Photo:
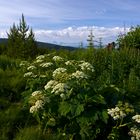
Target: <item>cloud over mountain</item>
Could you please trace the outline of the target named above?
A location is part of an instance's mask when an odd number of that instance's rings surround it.
[[[94,38],[97,42],[99,39],[100,38],[102,38],[103,43],[107,43],[111,41],[115,41],[120,33],[124,33],[124,28],[122,27],[115,27],[109,28],[105,27],[91,26],[83,26],[81,27],[69,27],[64,29],[56,30],[36,30],[35,33],[37,39],[42,41],[53,42],[57,42],[59,44],[67,43],[68,44],[74,44],[82,42],[86,43],[87,38],[90,33],[91,29],[93,32]],[[128,32],[129,30],[129,28],[126,28],[125,31]]]

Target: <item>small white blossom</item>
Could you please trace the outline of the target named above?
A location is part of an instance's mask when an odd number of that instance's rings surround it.
[[[26,69],[29,70],[33,70],[37,68],[34,66],[30,66]]]
[[[43,108],[44,102],[41,100],[37,100],[35,104],[35,105],[39,110],[39,108]]]
[[[129,134],[129,135],[133,136],[131,138],[131,140],[140,140],[140,129],[135,126],[131,128]]]
[[[38,111],[38,110],[43,108],[44,102],[42,100],[38,100],[34,103],[36,104],[30,108],[30,113],[34,113]]]
[[[77,72],[73,73],[72,74],[70,77],[70,78],[83,79],[87,79],[88,77],[84,72],[80,71],[75,71]]]
[[[33,77],[34,78],[38,76],[33,74],[35,73],[31,72],[28,72],[24,74],[24,77]]]
[[[51,80],[44,86],[45,90],[52,89],[58,84],[58,82],[54,80]]]
[[[57,62],[58,61],[63,61],[63,58],[59,56],[54,56],[52,59]]]
[[[42,94],[42,91],[34,91],[32,94],[32,96],[37,96]]]
[[[67,69],[63,68],[58,68],[53,72],[53,76],[54,78],[62,74],[66,73]]]
[[[40,64],[41,67],[46,68],[47,68],[53,65],[53,63],[49,62],[48,63],[44,63]]]
[[[59,83],[53,88],[51,93],[54,93],[55,95],[59,95],[58,94],[66,92],[66,91],[68,88],[67,84],[63,83]]]
[[[125,117],[126,115],[124,111],[123,113],[122,109],[121,111],[119,107],[114,107],[116,108],[108,109],[107,108],[108,114],[112,117],[113,117],[114,120],[117,120]]]
[[[20,66],[20,67],[28,65],[28,62],[26,61],[21,61]]]
[[[73,65],[74,64],[74,60],[68,60],[70,61],[66,61],[65,64],[66,65]]]
[[[82,67],[81,68],[81,70],[85,71],[89,70],[87,71],[91,71],[94,72],[94,68],[91,64],[87,62],[84,62],[78,66]]]
[[[36,106],[31,106],[30,111],[30,113],[33,113],[38,111],[38,107],[37,109]]]
[[[46,58],[45,57],[44,55],[40,55],[36,57],[37,60],[42,59]]]
[[[140,115],[136,115],[131,118],[136,121],[138,123],[140,123]]]
[[[34,62],[37,63],[41,63],[45,60],[39,59],[38,59]]]

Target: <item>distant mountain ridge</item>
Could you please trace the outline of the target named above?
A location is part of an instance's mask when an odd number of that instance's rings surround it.
[[[63,49],[69,50],[73,50],[77,49],[77,48],[69,46],[63,46],[55,44],[49,43],[44,42],[36,41],[38,48],[43,48],[54,49],[58,50]],[[7,44],[8,40],[7,38],[0,38],[0,44]]]

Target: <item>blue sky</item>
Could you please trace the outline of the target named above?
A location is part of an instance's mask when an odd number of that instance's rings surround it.
[[[22,13],[24,14],[27,24],[32,27],[36,35],[37,40],[48,42],[55,42],[62,43],[62,41],[65,43],[84,41],[86,40],[86,36],[89,29],[93,29],[93,33],[95,34],[96,38],[102,37],[105,42],[114,40],[119,33],[123,31],[124,22],[128,30],[131,25],[134,26],[140,24],[140,0],[0,0],[0,37],[6,37],[6,30],[7,32],[14,22],[18,25]]]

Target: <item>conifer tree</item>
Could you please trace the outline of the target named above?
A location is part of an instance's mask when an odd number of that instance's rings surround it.
[[[8,48],[7,53],[8,55],[13,57],[16,58],[17,58],[19,51],[18,46],[19,48],[19,41],[20,43],[19,39],[19,35],[18,30],[15,24],[15,22],[11,28],[10,27],[10,31],[11,32],[7,33],[8,37]]]
[[[20,21],[19,25],[15,26],[15,23],[11,29],[10,27],[10,32],[8,34],[8,53],[9,55],[14,57],[15,58],[22,58],[26,59],[35,57],[35,56],[37,53],[37,46],[35,40],[34,34],[32,30],[33,29],[29,29],[29,25],[28,27],[25,21],[24,16],[22,13],[22,17]]]

